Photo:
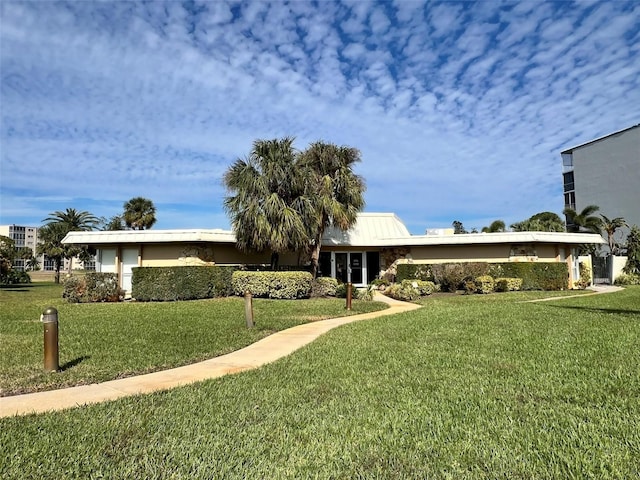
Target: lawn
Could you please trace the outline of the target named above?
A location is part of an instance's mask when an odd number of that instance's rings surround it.
[[[640,287],[630,287],[622,292],[537,303],[522,303],[530,294],[475,296],[445,296],[426,299],[421,310],[342,326],[286,358],[259,369],[169,391],[56,413],[0,420],[0,475],[4,478],[281,478],[628,479],[640,476]]]
[[[68,304],[61,299],[62,288],[57,284],[34,284],[0,289],[0,327],[2,334],[0,373],[0,394],[5,395],[44,390],[66,386],[91,383],[174,367],[221,355],[248,345],[274,332],[307,322],[346,315],[345,299],[320,299],[297,301],[277,301],[254,298],[254,314],[256,325],[253,329],[246,329],[244,300],[240,298],[225,298],[186,302],[140,303]],[[47,306],[53,306],[59,310],[59,344],[61,373],[47,373],[43,372],[43,325],[38,319]],[[354,301],[351,315],[386,307],[383,303]]]

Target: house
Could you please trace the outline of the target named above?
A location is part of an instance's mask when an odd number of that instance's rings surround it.
[[[319,264],[320,274],[363,287],[383,272],[399,263],[492,262],[566,262],[570,272],[568,288],[579,278],[576,251],[578,246],[585,244],[601,244],[605,242],[599,235],[579,233],[532,232],[512,232],[448,235],[411,235],[402,221],[394,213],[361,213],[355,226],[347,232],[331,228],[325,232]],[[119,273],[121,287],[127,292],[131,291],[132,268],[139,267],[190,265],[264,265],[266,269],[270,260],[270,252],[246,254],[236,249],[234,232],[216,229],[195,230],[146,230],[69,232],[62,243],[93,246],[97,250],[96,271]],[[301,262],[297,252],[280,256],[280,265],[297,265]]]
[[[623,217],[629,225],[640,225],[640,124],[628,128],[562,151],[564,194],[565,208],[571,208],[579,212],[590,204],[600,206],[600,212],[610,218]],[[622,231],[616,240],[622,242],[626,237]]]

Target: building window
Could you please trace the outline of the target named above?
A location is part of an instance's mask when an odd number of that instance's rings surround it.
[[[575,190],[574,173],[575,172],[565,172],[567,173],[563,173],[564,185],[564,192],[568,192],[573,191]]]
[[[510,261],[527,260],[535,260],[538,258],[536,250],[534,245],[528,244],[515,244],[511,246],[510,255]]]
[[[569,192],[564,194],[564,198],[565,208],[570,208],[574,210],[575,210],[576,206],[575,197],[575,192]]]

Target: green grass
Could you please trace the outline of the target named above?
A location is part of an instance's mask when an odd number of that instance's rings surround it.
[[[9,418],[0,421],[0,476],[4,478],[272,478],[597,479],[628,479],[640,477],[640,286],[617,293],[539,303],[519,303],[533,294],[433,297],[418,311],[342,326],[293,354],[260,369],[162,393],[132,397],[105,404],[37,416]]]
[[[0,330],[2,334],[0,373],[0,391],[2,395],[38,391],[66,386],[91,383],[174,367],[218,356],[246,346],[274,332],[307,322],[346,315],[345,299],[319,299],[296,301],[254,299],[254,315],[256,326],[251,329],[246,328],[244,300],[240,298],[226,298],[187,302],[139,303],[68,304],[61,299],[61,286],[53,284],[33,284],[0,289]],[[38,319],[47,306],[53,306],[59,310],[59,344],[61,373],[47,373],[43,372],[43,325]],[[385,308],[384,304],[377,302],[355,302],[350,313],[355,314]]]

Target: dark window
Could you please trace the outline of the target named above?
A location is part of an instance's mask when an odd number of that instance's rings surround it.
[[[575,190],[574,173],[572,172],[565,172],[567,173],[563,173],[564,185],[564,192],[568,192],[573,191]]]

